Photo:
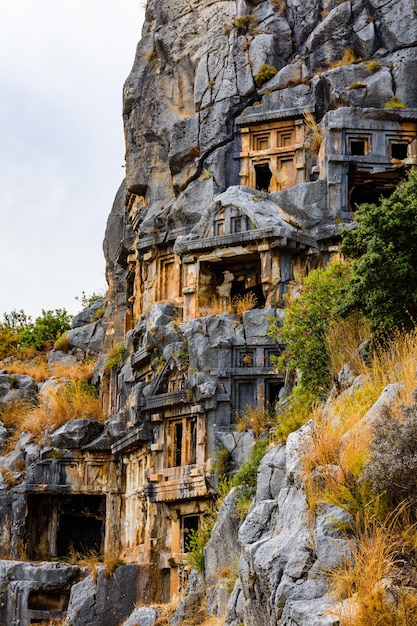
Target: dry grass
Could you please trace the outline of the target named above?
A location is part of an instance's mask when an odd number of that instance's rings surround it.
[[[286,11],[286,4],[285,0],[270,0],[270,4],[275,8],[279,15],[284,15]]]
[[[24,399],[5,404],[1,410],[0,417],[6,427],[13,432],[7,443],[7,450],[13,449],[23,432],[31,432],[39,443],[45,443],[52,432],[70,420],[82,418],[90,418],[103,421],[104,415],[100,399],[92,393],[92,388],[83,384],[79,381],[73,381],[73,383],[62,387],[57,391],[49,389],[41,396],[37,404],[32,401]]]
[[[370,335],[369,323],[357,313],[343,319],[338,319],[331,324],[326,336],[326,341],[330,357],[329,371],[333,379],[337,377],[343,365],[348,364],[352,373],[355,375],[365,372],[365,367],[359,353],[358,346],[364,342]]]
[[[381,64],[380,60],[376,59],[369,61],[366,66],[366,70],[367,72],[372,74],[379,70],[381,66]]]
[[[321,144],[323,140],[324,135],[323,130],[317,123],[312,113],[308,111],[304,111],[304,120],[306,128],[308,150],[312,156],[317,156],[319,152]]]
[[[22,423],[30,412],[35,406],[32,400],[26,399],[19,399],[3,404],[0,409],[0,418],[6,429],[14,429],[19,428]]]
[[[178,606],[179,602],[174,601],[166,604],[153,605],[152,604],[153,608],[157,610],[158,617],[154,625],[155,626],[169,626],[170,620],[174,614]]]
[[[263,434],[267,433],[276,423],[276,416],[271,414],[268,410],[247,405],[244,410],[237,415],[236,422],[236,427],[238,431],[243,431],[252,430],[256,439],[257,439]]]
[[[14,363],[0,363],[0,368],[5,369],[10,374],[14,374],[27,375],[33,378],[37,383],[42,382],[51,377],[64,377],[70,380],[90,380],[95,363],[93,361],[77,362],[71,365],[66,365],[59,363],[48,364],[46,357],[40,356],[28,361],[17,361]]]
[[[221,620],[214,616],[208,616],[206,613],[206,604],[203,599],[200,609],[196,611],[194,615],[185,619],[181,622],[181,626],[222,626],[225,620]],[[165,604],[152,604],[152,607],[157,611],[158,617],[153,626],[169,626],[170,620],[174,614],[178,606],[180,601],[175,601]],[[135,608],[139,608],[139,604],[138,606]]]
[[[257,304],[257,300],[255,294],[251,292],[249,292],[241,296],[237,296],[233,299],[232,304],[233,310],[240,318],[245,311],[251,310],[255,308]]]
[[[354,601],[344,605],[344,609],[337,613],[341,626],[368,626],[377,624],[383,626],[410,626],[417,623],[417,594],[415,589],[406,586],[406,582],[401,580],[403,560],[415,561],[415,556],[404,543],[404,512],[401,508],[389,516],[384,524],[380,524],[372,517],[366,519],[351,546],[352,558],[344,560],[340,566],[329,574],[335,596],[339,600],[353,597]],[[415,533],[415,526],[410,526],[410,530]]]
[[[218,315],[226,313],[234,313],[231,306],[225,308],[225,307],[221,301],[215,298],[209,304],[205,305],[199,307],[199,316],[204,317],[214,315]]]
[[[344,52],[344,53],[341,59],[334,61],[329,64],[329,69],[333,69],[358,62],[361,59],[357,59],[355,56],[353,49],[349,48],[347,48]]]
[[[344,392],[332,402],[331,409],[317,408],[313,417],[316,426],[314,434],[315,445],[305,452],[303,460],[305,483],[310,508],[313,512],[318,503],[325,501],[331,501],[348,507],[350,495],[345,481],[359,476],[368,455],[368,448],[371,437],[370,427],[363,422],[363,418],[380,396],[385,386],[394,382],[401,382],[403,386],[392,408],[394,415],[401,405],[409,401],[411,393],[417,385],[416,357],[417,353],[417,331],[406,334],[398,332],[385,346],[376,350],[368,365],[356,361],[357,367],[364,376],[361,386],[352,392]],[[341,338],[337,343],[337,332],[333,338],[334,345],[333,352],[338,344],[345,353],[350,353],[349,345],[345,346]],[[351,506],[359,505],[351,501]]]

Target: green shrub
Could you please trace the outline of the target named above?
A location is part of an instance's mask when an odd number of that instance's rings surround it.
[[[238,17],[235,17],[234,24],[239,34],[246,34],[250,28],[253,24],[255,19],[253,15],[252,14],[249,14]]]
[[[53,310],[42,310],[42,315],[36,318],[34,323],[29,321],[18,330],[18,342],[20,346],[27,347],[31,347],[38,351],[46,349],[62,335],[66,331],[70,329],[71,325],[71,317],[65,309],[57,309]]]
[[[242,520],[246,515],[256,492],[257,476],[257,472],[260,464],[265,454],[269,444],[269,439],[265,438],[257,440],[252,451],[251,458],[239,468],[232,480],[232,485],[239,488],[235,497],[235,506]]]
[[[82,296],[76,296],[75,299],[81,304],[83,309],[88,308],[92,304],[98,300],[102,299],[103,298],[103,294],[101,294],[93,292],[92,294],[87,294],[84,290],[81,295]]]
[[[389,198],[383,198],[379,204],[362,204],[355,213],[355,218],[358,223],[358,229],[342,232],[341,253],[353,260],[352,273],[345,299],[345,311],[358,310],[369,319],[374,336],[389,333],[397,327],[413,328],[417,318],[417,171],[411,171],[404,182],[397,188]]]
[[[127,350],[124,344],[120,344],[114,347],[110,352],[107,360],[105,366],[105,370],[109,370],[113,368],[117,368],[122,365],[127,353]]]
[[[274,437],[276,441],[285,442],[289,434],[297,430],[307,422],[311,417],[311,413],[317,401],[317,395],[313,392],[300,386],[295,386],[285,405],[280,407],[276,420],[275,434]]]
[[[222,445],[217,452],[214,462],[214,471],[220,480],[226,476],[230,470],[231,457],[230,453],[226,447]]]
[[[213,527],[217,519],[217,509],[210,508],[205,512],[200,526],[198,530],[192,531],[190,533],[187,549],[188,550],[187,557],[188,563],[195,569],[200,572],[204,571],[204,549],[210,538]]]
[[[324,269],[313,270],[302,282],[300,297],[287,299],[282,327],[279,321],[271,321],[268,335],[276,340],[280,344],[285,346],[280,356],[272,360],[279,371],[297,372],[301,378],[300,385],[304,389],[317,397],[323,396],[330,386],[329,353],[326,341],[326,333],[331,322],[339,311],[343,296],[346,290],[350,269],[349,265],[339,261],[333,261]]]
[[[259,88],[265,83],[275,76],[277,74],[278,70],[274,67],[267,64],[263,64],[260,68],[259,72],[255,75],[254,80],[256,87]]]

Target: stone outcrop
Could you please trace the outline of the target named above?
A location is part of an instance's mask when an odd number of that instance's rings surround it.
[[[304,452],[313,446],[312,429],[315,424],[311,421],[289,436],[285,445],[270,446],[258,469],[256,494],[249,512],[243,522],[233,506],[236,490],[231,491],[224,501],[205,552],[204,577],[196,588],[195,581],[189,586],[190,595],[206,593],[208,612],[223,620],[225,626],[238,626],[243,623],[253,626],[293,626],[293,624],[309,626],[339,626],[339,608],[329,586],[328,573],[352,555],[352,543],[339,529],[351,524],[351,515],[336,505],[323,504],[313,513],[308,510],[301,459]],[[388,386],[357,427],[362,428],[380,415],[381,409],[393,403],[399,386]],[[183,619],[192,614],[187,611],[187,604],[183,603],[178,610]],[[346,393],[358,388],[358,381],[354,380]],[[232,590],[229,581],[237,579]]]
[[[412,0],[268,0],[148,0],[142,38],[123,91],[123,115],[126,144],[126,178],[118,190],[107,224],[104,245],[108,294],[75,317],[64,348],[49,354],[49,363],[69,366],[93,357],[95,364],[92,380],[100,394],[107,423],[73,419],[54,433],[46,428],[44,447],[24,432],[14,449],[4,448],[0,487],[0,544],[3,554],[36,562],[55,558],[66,559],[74,548],[83,552],[96,551],[108,559],[123,558],[126,564],[107,578],[102,567],[95,577],[80,569],[62,565],[64,593],[56,589],[54,565],[7,565],[7,595],[16,600],[13,615],[9,603],[2,619],[7,626],[14,621],[53,617],[55,600],[67,624],[151,624],[158,618],[153,608],[134,608],[134,603],[166,603],[183,595],[189,578],[189,592],[171,622],[178,625],[204,603],[229,626],[247,625],[328,626],[336,623],[323,569],[334,566],[350,547],[328,524],[329,517],[344,518],[340,510],[323,506],[312,523],[307,506],[300,463],[301,448],[310,441],[311,423],[290,437],[285,445],[269,449],[260,467],[255,500],[245,522],[237,517],[233,494],[227,497],[207,549],[205,576],[190,571],[187,558],[190,541],[216,496],[218,460],[226,461],[231,474],[252,454],[254,433],[237,431],[236,423],[246,407],[273,410],[288,392],[288,381],[272,365],[281,348],[267,333],[271,321],[279,327],[285,295],[298,293],[299,277],[326,263],[337,249],[341,225],[351,228],[354,206],[388,195],[417,163],[416,10]],[[0,404],[24,398],[44,398],[69,382],[53,376],[38,386],[31,377],[9,374],[6,365],[0,373]],[[346,394],[361,383],[346,368],[338,383]],[[389,386],[379,404],[391,401],[397,390]],[[11,430],[0,426],[0,441],[6,442]],[[379,405],[365,419],[372,422]]]

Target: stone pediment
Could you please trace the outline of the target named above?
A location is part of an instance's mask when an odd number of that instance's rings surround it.
[[[166,396],[172,394],[177,394],[180,392],[185,392],[187,380],[184,370],[181,366],[179,366],[175,358],[171,357],[165,364],[158,375],[155,381],[153,390],[150,396],[147,399],[149,403],[161,396]]]
[[[234,187],[229,188],[223,193],[219,195],[203,215],[201,219],[188,235],[178,237],[175,244],[174,249],[177,254],[183,254],[188,251],[233,245],[270,238],[281,238],[286,241],[291,240],[311,245],[310,238],[305,235],[296,221],[292,218],[279,206],[275,203],[269,194],[245,187]]]

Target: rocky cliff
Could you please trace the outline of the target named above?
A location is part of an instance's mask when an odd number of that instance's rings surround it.
[[[236,422],[247,407],[272,411],[285,402],[289,380],[272,366],[282,347],[267,334],[272,319],[279,327],[285,293],[297,293],[300,276],[325,263],[337,251],[340,224],[350,227],[356,204],[390,194],[417,162],[416,9],[411,0],[370,0],[168,1],[150,0],[133,67],[124,87],[123,112],[126,143],[126,177],[117,193],[103,240],[109,294],[74,318],[65,351],[50,352],[48,370],[39,383],[31,373],[13,374],[14,359],[1,364],[0,401],[5,407],[18,400],[31,401],[25,410],[33,417],[33,405],[45,405],[48,416],[69,382],[69,368],[92,358],[89,380],[99,393],[105,421],[71,413],[59,428],[50,421],[37,431],[31,426],[21,432],[11,423],[2,428],[1,550],[15,561],[2,561],[0,619],[7,626],[59,619],[69,625],[146,626],[163,621],[160,606],[183,600],[170,620],[171,626],[197,620],[203,606],[227,626],[327,626],[339,624],[340,611],[330,593],[325,571],[336,566],[352,547],[329,521],[348,522],[344,510],[327,504],[311,515],[300,456],[314,445],[311,422],[268,451],[260,466],[255,499],[244,521],[236,511],[236,490],[227,495],[205,552],[204,572],[189,571],[190,541],[217,497],[219,457],[226,458],[230,474],[250,457],[255,437],[253,430],[237,431]],[[106,565],[85,565],[84,559],[93,552]],[[362,381],[340,380],[340,385],[355,390]],[[389,388],[373,411],[392,398]],[[66,563],[76,552],[76,566]]]

